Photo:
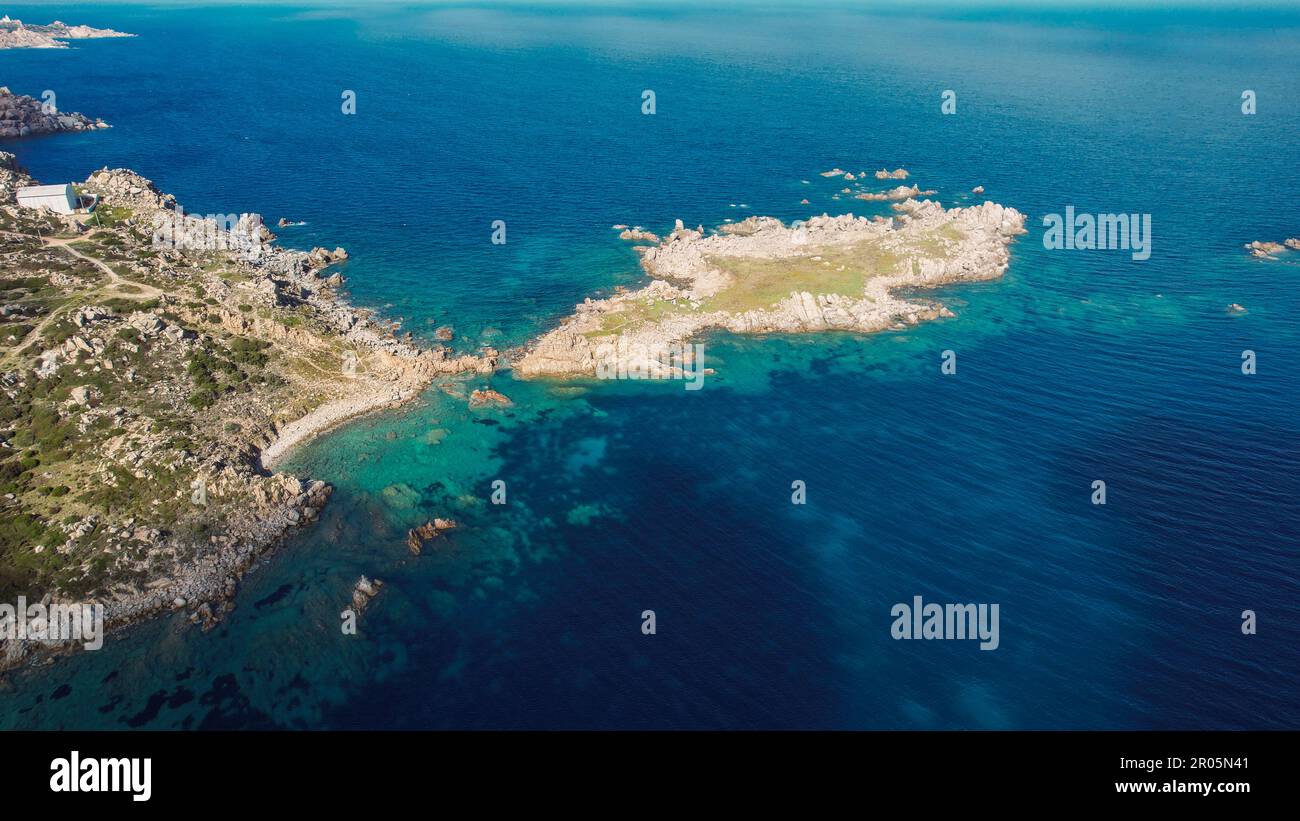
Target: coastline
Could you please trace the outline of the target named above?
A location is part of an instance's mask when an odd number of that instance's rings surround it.
[[[439,377],[496,371],[497,351],[455,355],[444,346],[420,347],[338,294],[343,275],[325,272],[348,257],[342,249],[299,251],[279,247],[257,215],[242,215],[235,226],[184,213],[173,198],[133,171],[104,169],[90,175],[83,187],[97,195],[113,227],[46,226],[81,236],[66,252],[108,274],[109,282],[90,294],[118,293],[114,308],[88,304],[76,312],[79,333],[37,357],[49,379],[90,363],[120,374],[112,359],[119,354],[100,327],[176,343],[154,348],[173,367],[189,362],[190,377],[174,375],[183,391],[209,367],[194,364],[215,355],[215,369],[248,352],[278,364],[272,387],[214,399],[221,414],[186,409],[182,415],[207,427],[220,419],[240,419],[202,449],[185,444],[175,456],[196,478],[175,491],[182,501],[197,484],[203,501],[164,510],[147,534],[147,557],[172,556],[172,568],[143,582],[104,582],[107,630],[113,631],[164,612],[185,611],[190,622],[210,630],[232,609],[241,578],[295,528],[313,523],[333,490],[327,483],[275,471],[294,448],[360,416],[398,407],[421,394]],[[639,248],[653,281],[643,289],[584,303],[556,329],[537,338],[514,365],[519,378],[588,376],[599,371],[600,344],[631,339],[640,346],[613,345],[616,371],[670,369],[654,352],[714,327],[744,332],[870,331],[951,315],[946,309],[893,297],[891,289],[997,278],[1008,265],[1007,245],[1023,230],[1023,214],[993,203],[946,210],[936,203],[910,200],[894,206],[895,220],[821,216],[798,228],[757,216],[710,234],[680,226],[656,246]],[[849,293],[818,291],[828,281],[822,254],[863,269]],[[0,671],[48,655],[28,642],[9,642],[0,653]],[[81,534],[101,532],[98,514],[72,525],[60,552],[79,555]],[[136,540],[142,524],[133,516],[111,531],[106,553],[119,554],[124,540]],[[72,413],[97,416],[104,410],[87,401]],[[773,273],[771,265],[786,296],[769,300]],[[13,186],[31,179],[9,160]],[[160,216],[172,246],[158,251]],[[173,295],[188,287],[205,300],[189,301]],[[70,240],[52,239],[39,247],[43,254]],[[40,340],[16,352],[29,360]],[[619,318],[617,333],[606,333],[609,317]],[[9,212],[21,229],[29,214]],[[195,543],[186,532],[204,535],[207,543]],[[805,269],[810,259],[818,264],[811,279]],[[108,457],[121,450],[114,442],[105,446]],[[638,320],[629,328],[621,318],[630,314]],[[83,285],[70,291],[89,298]],[[70,597],[56,590],[53,601]]]
[[[772,217],[750,217],[741,222],[725,224],[712,233],[684,227],[681,220],[663,240],[645,232],[627,238],[655,244],[636,246],[650,284],[603,299],[585,299],[559,326],[530,343],[514,366],[521,378],[642,374],[659,378],[683,378],[696,363],[683,346],[704,331],[719,329],[741,334],[808,333],[839,330],[869,333],[954,315],[944,305],[897,297],[895,291],[995,279],[1009,268],[1009,245],[1025,231],[1023,213],[996,203],[946,209],[936,201],[909,198],[892,206],[893,218],[824,214],[787,225]]]
[[[334,429],[362,417],[389,409],[395,409],[417,397],[432,384],[433,376],[427,380],[370,395],[338,400],[321,406],[301,417],[281,427],[274,440],[260,451],[259,462],[264,470],[272,471],[297,448]]]
[[[185,611],[190,622],[209,630],[230,610],[242,577],[294,529],[314,522],[333,490],[326,482],[272,471],[294,447],[358,416],[399,405],[417,396],[437,378],[495,371],[498,353],[488,347],[476,355],[416,344],[338,294],[343,277],[326,271],[348,257],[342,249],[301,251],[280,247],[257,215],[243,214],[233,223],[185,214],[176,200],[133,171],[101,169],[81,186],[98,197],[97,217],[65,216],[0,204],[6,234],[20,245],[9,262],[36,276],[5,281],[30,296],[22,304],[0,362],[0,386],[22,416],[0,437],[8,452],[30,440],[36,460],[11,465],[0,506],[6,516],[22,516],[36,534],[25,543],[3,545],[55,557],[59,575],[34,577],[17,591],[42,604],[87,601],[103,604],[105,634],[165,612]],[[0,673],[56,656],[68,647],[17,638],[0,641]],[[35,182],[7,153],[0,160],[0,195],[11,202],[16,188]],[[52,421],[34,425],[47,439],[35,438],[30,417]],[[124,504],[97,501],[125,491]],[[54,495],[46,483],[64,483]]]

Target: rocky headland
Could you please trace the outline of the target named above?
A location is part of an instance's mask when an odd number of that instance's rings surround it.
[[[0,21],[0,49],[25,48],[67,48],[69,40],[134,37],[136,35],[107,29],[98,29],[83,25],[70,26],[58,20],[48,25],[29,25],[5,15]]]
[[[63,132],[76,132],[108,128],[109,126],[100,119],[92,119],[76,112],[47,111],[42,102],[29,96],[13,94],[8,87],[0,87],[0,138],[11,138]]]
[[[653,281],[641,289],[598,300],[587,299],[555,329],[535,341],[513,364],[519,377],[593,376],[600,372],[630,371],[671,376],[675,366],[660,354],[712,328],[739,333],[798,333],[833,330],[872,332],[952,315],[943,305],[898,297],[896,290],[1000,278],[1009,264],[1008,247],[1016,235],[1025,233],[1023,213],[989,201],[977,206],[947,209],[934,201],[908,199],[892,206],[893,217],[822,216],[789,226],[771,217],[752,217],[711,232],[683,227],[681,220],[660,244],[640,248],[643,268]]]
[[[103,603],[109,629],[164,611],[184,610],[194,622],[210,626],[227,610],[242,575],[289,531],[314,520],[332,490],[325,482],[266,470],[288,448],[347,418],[407,400],[438,379],[493,371],[497,354],[487,349],[476,355],[417,345],[339,296],[341,249],[302,251],[280,248],[256,214],[229,219],[184,215],[175,199],[132,170],[105,168],[90,175],[79,189],[100,198],[96,214],[67,217],[14,205],[14,188],[34,182],[9,153],[0,152],[0,465],[0,598]],[[45,646],[0,640],[0,669],[14,666]]]

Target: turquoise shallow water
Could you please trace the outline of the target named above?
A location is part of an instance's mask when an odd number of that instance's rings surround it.
[[[1297,234],[1297,16],[1286,13],[1000,13],[875,17],[833,8],[747,14],[676,7],[618,11],[210,9],[60,7],[55,17],[140,32],[139,40],[83,43],[75,52],[0,54],[7,85],[26,94],[56,88],[62,106],[109,119],[112,131],[6,145],[44,181],[79,178],[100,165],[135,167],[195,212],[253,210],[308,222],[280,233],[287,244],[347,246],[350,294],[423,335],[451,322],[463,347],[518,344],[557,322],[580,298],[641,281],[634,256],[609,225],[715,224],[757,213],[789,218],[853,209],[817,171],[905,166],[947,205],[967,203],[971,186],[1032,216],[1004,279],[942,292],[958,318],[871,337],[707,338],[706,358],[719,373],[695,393],[674,384],[547,384],[492,377],[515,407],[476,413],[436,389],[398,413],[362,419],[297,451],[283,467],[337,486],[323,517],[247,578],[232,617],[208,635],[163,618],[51,669],[13,677],[0,697],[0,727],[1296,727],[1297,562],[1297,265],[1249,260],[1241,244]],[[1044,250],[1040,217],[1069,206],[1153,214],[1153,257]],[[890,606],[912,599],[1001,603],[1001,646],[890,640]],[[388,582],[354,638],[340,635],[337,614],[361,572]],[[441,548],[412,559],[403,544],[407,527],[449,513],[463,523]],[[339,114],[341,89],[358,91],[358,115]],[[1240,114],[1241,89],[1258,91],[1259,115]],[[1240,634],[1241,610],[1258,611],[1259,635]],[[939,114],[940,92],[957,90],[958,115]],[[957,376],[939,374],[942,350],[958,351]],[[1108,481],[1108,505],[1088,504],[1095,478]],[[507,482],[508,505],[487,503],[494,479]],[[489,244],[492,220],[507,220],[507,245]],[[808,505],[789,504],[794,479],[808,483]],[[1239,373],[1244,348],[1259,354],[1257,375]],[[642,610],[656,610],[658,634],[640,634]],[[639,114],[644,88],[657,91],[657,114]]]

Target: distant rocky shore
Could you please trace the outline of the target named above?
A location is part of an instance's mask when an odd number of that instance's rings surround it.
[[[107,29],[98,29],[83,25],[70,26],[58,20],[48,25],[29,25],[5,15],[0,21],[0,49],[27,48],[67,48],[69,40],[134,37],[136,35]]]
[[[898,297],[894,291],[998,278],[1009,265],[1008,245],[1025,230],[1023,213],[988,201],[978,206],[946,209],[937,202],[909,198],[892,206],[893,217],[819,216],[790,226],[770,217],[752,217],[710,233],[681,223],[659,244],[638,247],[644,268],[653,280],[644,288],[578,304],[575,313],[526,349],[513,366],[520,377],[558,377],[633,372],[671,376],[679,365],[663,360],[662,353],[707,330],[722,329],[737,333],[798,333],[832,330],[872,332],[952,315],[943,305]],[[654,235],[640,230],[627,238],[652,242]],[[900,179],[906,172],[900,170],[881,174]],[[845,175],[835,168],[821,176]]]
[[[0,87],[0,138],[13,138],[63,132],[76,132],[108,128],[108,124],[99,119],[92,119],[80,113],[49,110],[39,101],[30,96],[13,94],[8,87]]]

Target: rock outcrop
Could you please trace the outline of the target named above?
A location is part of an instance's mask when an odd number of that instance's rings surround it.
[[[477,409],[491,407],[508,407],[514,404],[509,398],[497,391],[489,388],[475,390],[470,394],[468,402],[470,408]]]
[[[29,25],[5,15],[0,21],[0,49],[25,48],[66,48],[69,40],[132,37],[136,35],[107,29],[98,29],[83,25],[70,26],[58,20],[48,25]]]
[[[654,233],[643,229],[639,226],[624,229],[619,233],[620,240],[657,243],[661,241],[660,237]]]
[[[866,201],[900,201],[923,196],[931,196],[938,192],[931,190],[922,190],[917,186],[899,186],[884,192],[864,192],[856,194],[854,198]]]
[[[384,584],[380,579],[371,580],[363,574],[354,585],[351,600],[352,607],[358,614],[364,611],[372,599],[378,595]]]
[[[444,531],[457,528],[457,524],[454,520],[438,517],[416,528],[408,530],[406,542],[409,552],[413,555],[420,555],[425,544],[435,539]]]
[[[13,94],[8,87],[0,87],[0,138],[10,138],[32,136],[61,132],[76,132],[108,128],[107,124],[97,118],[93,120],[81,114],[73,112],[60,112],[29,96]]]
[[[1252,241],[1244,246],[1254,257],[1262,259],[1276,259],[1279,253],[1290,250],[1300,250],[1300,237],[1286,238],[1283,242],[1265,241]]]
[[[910,200],[894,205],[894,219],[823,215],[790,227],[771,217],[754,217],[724,227],[712,235],[679,226],[662,245],[646,250],[641,263],[653,281],[642,289],[600,300],[587,299],[556,329],[536,340],[513,365],[518,377],[575,376],[658,367],[656,362],[637,361],[648,351],[662,351],[711,328],[739,333],[802,332],[833,330],[875,331],[952,314],[945,307],[896,297],[893,290],[1000,278],[1009,263],[1008,245],[1024,230],[1024,214],[994,203],[946,210],[937,202]],[[757,299],[745,289],[752,287],[742,273],[757,264],[787,271],[790,290],[785,296]],[[856,275],[861,292],[844,291],[845,276]],[[828,283],[835,283],[837,289],[815,291]],[[770,283],[772,273],[760,279]]]
[[[33,180],[25,169],[18,164],[15,157],[12,153],[0,151],[0,200],[7,204],[14,202],[14,196],[18,188],[33,185]]]

